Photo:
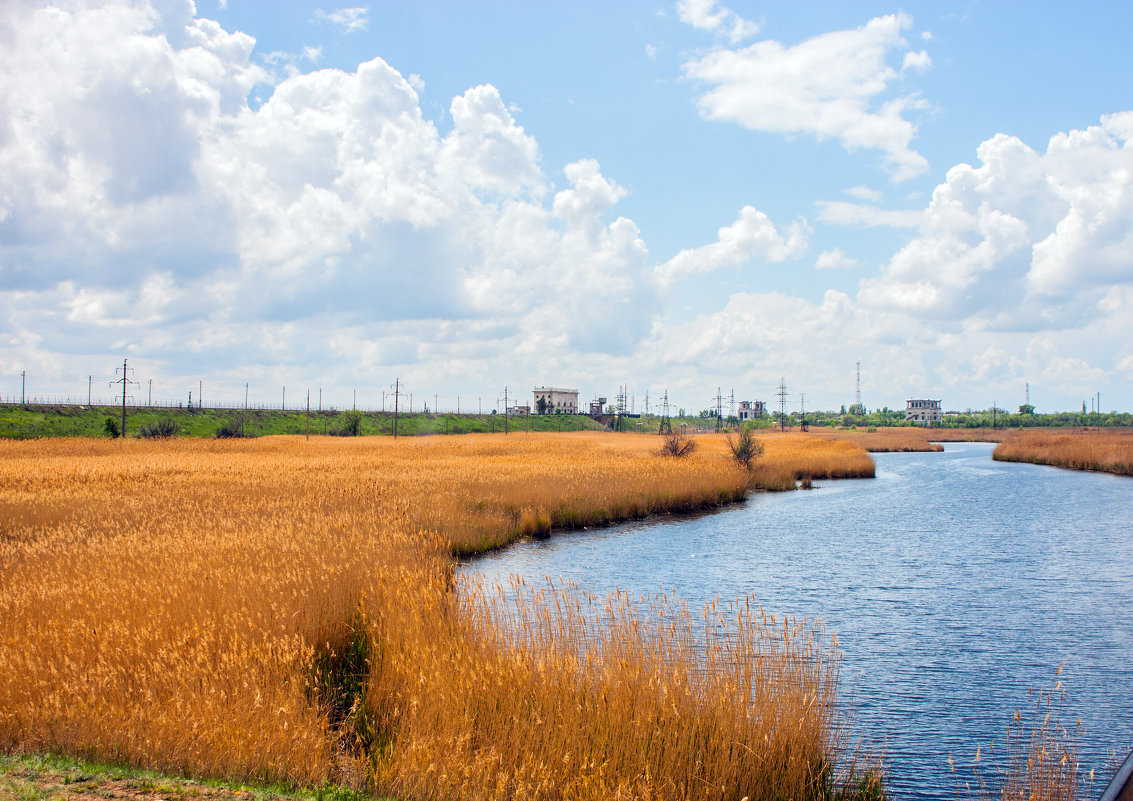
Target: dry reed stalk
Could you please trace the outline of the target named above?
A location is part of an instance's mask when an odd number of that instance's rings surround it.
[[[875,773],[839,763],[838,754],[846,752],[835,710],[838,659],[835,640],[827,640],[821,627],[804,621],[776,621],[746,600],[726,608],[714,603],[697,615],[673,598],[634,599],[616,593],[601,603],[571,588],[514,586],[510,592],[464,580],[457,600],[458,614],[425,616],[420,623],[434,625],[432,634],[411,637],[422,651],[406,660],[413,674],[395,684],[411,689],[394,700],[379,691],[370,696],[400,710],[397,724],[409,746],[393,751],[378,769],[396,793],[425,798],[682,798],[701,797],[766,799],[823,797],[879,781]]]
[[[998,801],[1079,801],[1093,772],[1087,776],[1081,772],[1077,745],[1081,729],[1080,720],[1072,731],[1062,723],[1062,707],[1066,693],[1057,677],[1062,669],[1060,665],[1050,688],[1036,692],[1032,689],[1027,692],[1032,704],[1031,709],[1015,711],[1006,729],[1005,760],[998,769],[998,778],[990,787],[981,772],[981,755],[978,747],[972,769],[977,786],[977,794],[981,801],[990,801],[998,796]],[[989,745],[989,756],[994,752],[994,742]]]
[[[277,438],[247,441],[38,441],[0,444],[0,750],[51,750],[189,774],[319,785],[327,780],[360,786],[368,772],[372,787],[435,798],[461,786],[480,798],[569,792],[581,798],[622,790],[627,797],[703,797],[707,781],[739,799],[753,770],[768,787],[840,787],[838,731],[830,728],[834,669],[821,641],[753,622],[736,625],[742,649],[695,637],[697,622],[672,604],[642,609],[618,600],[594,623],[580,615],[583,599],[560,593],[527,599],[510,620],[486,588],[454,593],[452,554],[510,541],[531,527],[577,524],[722,502],[743,494],[746,478],[713,437],[688,460],[661,460],[653,437],[524,436],[406,440]],[[813,447],[782,441],[779,455],[792,470],[844,470],[854,454],[843,446],[828,464]],[[366,692],[334,709],[351,677],[319,673],[319,666],[340,664],[361,636]],[[762,692],[774,699],[762,712],[744,702]],[[740,663],[761,656],[766,675]],[[617,717],[621,705],[641,715]],[[775,648],[787,654],[772,668]]]
[[[1123,430],[1117,431],[1103,431],[1051,432],[1032,430],[1010,435],[993,451],[993,458],[1002,461],[1030,462],[1073,469],[1109,472],[1121,475],[1133,475],[1133,432]]]

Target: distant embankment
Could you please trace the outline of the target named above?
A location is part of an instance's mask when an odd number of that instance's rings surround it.
[[[993,453],[993,458],[1002,461],[1026,462],[1049,465],[1071,469],[1108,472],[1133,477],[1133,430],[1115,431],[1082,431],[1057,433],[1037,431],[1028,431],[1011,434],[998,445]]]
[[[390,435],[394,433],[395,413],[378,411],[265,409],[127,407],[127,437],[162,431],[178,436],[200,437],[322,434]],[[120,426],[122,407],[108,406],[0,404],[0,438],[27,439],[46,437],[108,437],[106,419],[111,418]],[[602,426],[587,417],[572,415],[536,415],[504,418],[502,414],[410,413],[401,412],[396,416],[397,434],[408,436],[454,433],[484,433],[510,431],[547,431],[602,430]]]

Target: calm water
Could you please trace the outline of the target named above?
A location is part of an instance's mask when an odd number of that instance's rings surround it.
[[[883,748],[892,794],[907,799],[956,799],[962,769],[994,739],[998,745],[1014,708],[1028,708],[1027,687],[1049,687],[1060,662],[1066,697],[1064,722],[1083,721],[1082,761],[1099,772],[1090,796],[1103,790],[1109,750],[1133,747],[1133,479],[991,461],[991,444],[964,443],[934,454],[876,454],[877,478],[823,483],[818,491],[755,495],[747,503],[718,513],[561,534],[541,542],[522,543],[467,565],[464,570],[502,579],[513,573],[532,580],[563,577],[598,595],[615,586],[640,593],[671,590],[695,603],[752,593],[769,612],[821,618],[838,636],[843,651],[842,690],[860,732]],[[949,773],[950,754],[959,773]]]

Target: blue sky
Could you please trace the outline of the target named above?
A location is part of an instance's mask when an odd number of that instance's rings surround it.
[[[322,388],[329,403],[349,404],[356,388],[368,406],[397,378],[444,406],[543,384],[578,387],[585,399],[628,385],[638,404],[667,390],[679,407],[703,409],[719,387],[741,399],[772,399],[780,378],[813,409],[851,403],[858,360],[866,406],[900,407],[907,397],[941,398],[946,408],[1016,407],[1028,382],[1039,410],[1070,409],[1101,391],[1103,408],[1128,409],[1133,380],[1133,119],[1128,4],[883,3],[389,3],[341,7],[300,2],[17,2],[0,11],[0,241],[0,393],[18,392],[21,370],[38,393],[81,395],[87,380],[128,356],[158,397],[182,398],[202,381],[216,400],[276,402],[282,386]]]

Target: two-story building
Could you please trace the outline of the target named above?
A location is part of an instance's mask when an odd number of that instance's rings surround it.
[[[912,421],[927,425],[940,422],[942,418],[941,399],[908,399],[906,403],[906,421]]]
[[[742,422],[762,418],[766,416],[766,411],[765,402],[757,400],[755,401],[740,401],[738,405],[737,412],[738,419]]]
[[[578,390],[549,387],[534,387],[533,392],[534,399],[533,408],[537,411],[542,408],[544,414],[578,414]],[[544,401],[541,407],[540,400]]]

